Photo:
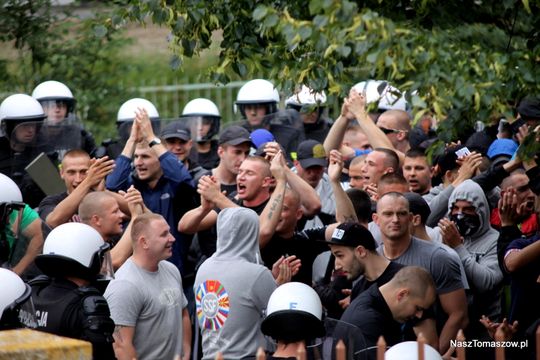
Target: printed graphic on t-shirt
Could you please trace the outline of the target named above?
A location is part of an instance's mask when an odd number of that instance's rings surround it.
[[[228,317],[230,305],[229,304],[229,296],[226,290],[218,280],[207,280],[199,285],[195,296],[196,304],[196,311],[200,327],[203,328],[216,331],[221,329],[224,325]]]

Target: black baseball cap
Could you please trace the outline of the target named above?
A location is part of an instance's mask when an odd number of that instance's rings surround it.
[[[302,167],[303,168],[308,168],[312,166],[321,166],[326,167],[328,162],[327,163],[326,153],[323,145],[315,140],[309,139],[311,140],[306,140],[300,143],[297,149],[297,159]]]
[[[540,119],[540,97],[534,97],[530,96],[523,99],[520,103],[517,108],[518,112],[523,118],[531,119]]]
[[[161,130],[160,137],[163,139],[178,138],[185,141],[189,141],[191,138],[191,132],[189,128],[185,124],[180,121],[175,121],[168,124]]]
[[[332,239],[326,243],[330,244],[353,247],[362,246],[369,250],[375,250],[377,246],[376,242],[371,233],[367,228],[363,226],[356,222],[346,222],[338,225],[334,231],[332,235]]]
[[[226,144],[235,146],[246,142],[251,144],[251,140],[249,131],[241,126],[234,125],[224,129],[219,138],[219,145]]]

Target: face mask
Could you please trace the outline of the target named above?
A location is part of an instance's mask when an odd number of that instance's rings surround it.
[[[480,227],[480,218],[476,215],[471,215],[459,213],[457,214],[450,215],[450,220],[456,223],[458,229],[461,236],[465,237],[470,236],[476,233]]]

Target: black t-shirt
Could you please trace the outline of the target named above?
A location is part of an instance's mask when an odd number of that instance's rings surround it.
[[[195,160],[204,168],[210,170],[218,166],[220,161],[220,159],[217,153],[218,144],[216,140],[211,140],[211,147],[209,152],[205,153],[194,151],[195,155],[193,158]]]
[[[271,269],[273,264],[282,256],[296,255],[297,258],[301,260],[301,266],[298,273],[292,279],[292,281],[302,282],[311,286],[312,282],[312,266],[315,259],[319,254],[329,250],[328,245],[324,243],[324,232],[325,228],[299,233],[295,233],[292,238],[285,239],[275,234],[268,243],[261,251],[262,258],[266,266]],[[321,232],[323,237],[321,238]]]
[[[68,195],[66,191],[61,193],[47,196],[40,203],[38,212],[41,219],[45,221],[47,217],[55,208],[58,204],[64,200]]]
[[[374,284],[379,287],[385,284],[390,281],[393,277],[404,265],[394,262],[390,262],[382,274],[374,281],[370,281],[365,278],[365,276],[360,277],[353,287],[350,296],[351,302],[362,293],[372,286]]]
[[[387,345],[391,346],[402,341],[402,324],[394,320],[391,311],[377,286],[372,286],[355,299],[349,306],[342,315],[340,320],[359,327],[365,338],[367,347],[375,346],[381,334],[386,341]]]
[[[67,192],[63,192],[58,194],[50,195],[44,198],[39,204],[38,209],[38,213],[42,221],[42,225],[43,237],[46,238],[52,229],[45,221],[47,217],[55,208],[58,204],[64,200],[68,196]],[[78,214],[74,214],[70,220],[74,222],[79,222],[78,218]]]

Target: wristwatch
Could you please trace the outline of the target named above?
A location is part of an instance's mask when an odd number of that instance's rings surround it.
[[[149,142],[149,146],[152,147],[155,145],[161,144],[161,140],[159,138],[155,137],[152,141]]]

